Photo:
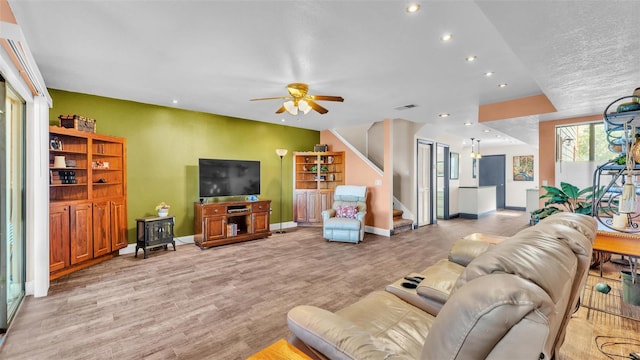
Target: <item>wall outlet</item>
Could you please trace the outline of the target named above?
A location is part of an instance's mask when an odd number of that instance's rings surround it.
[[[543,186],[548,186],[548,181],[547,180],[543,180],[542,183]]]
[[[382,185],[382,181],[381,179],[377,179],[374,181],[374,185],[378,186]]]

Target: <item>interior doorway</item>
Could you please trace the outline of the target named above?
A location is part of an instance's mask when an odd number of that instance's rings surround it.
[[[483,155],[479,162],[479,186],[496,186],[496,209],[505,209],[505,184],[506,172],[505,155]]]
[[[434,143],[429,141],[417,139],[417,162],[416,166],[417,182],[417,225],[422,226],[434,223],[433,214],[434,203],[432,191],[433,185],[433,149]]]
[[[438,143],[436,147],[436,218],[446,220],[450,219],[449,212],[449,175],[450,171],[449,146],[447,145]]]

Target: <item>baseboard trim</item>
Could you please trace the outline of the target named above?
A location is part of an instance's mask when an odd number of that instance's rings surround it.
[[[34,285],[32,281],[27,281],[29,282],[25,282],[25,296],[34,295]]]
[[[294,228],[298,227],[297,222],[289,221],[291,222],[283,222],[282,225],[282,229],[287,229]],[[274,224],[270,224],[270,231],[273,232],[280,230],[280,223],[272,223]]]
[[[526,211],[526,207],[509,206],[505,206],[504,210],[509,210],[522,211]]]
[[[496,211],[494,210],[479,214],[463,213],[459,213],[459,217],[461,218],[472,219],[480,219],[488,216],[495,213]]]
[[[390,237],[392,233],[392,230],[387,229],[383,229],[371,226],[366,226],[366,224],[364,229],[366,233],[370,233],[383,236]]]

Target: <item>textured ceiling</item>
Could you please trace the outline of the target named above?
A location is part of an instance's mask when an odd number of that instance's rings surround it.
[[[283,1],[9,1],[48,87],[312,129],[338,128],[370,123],[387,118],[399,118],[438,127],[453,136],[483,138],[483,144],[537,143],[537,121],[597,114],[613,99],[630,94],[640,83],[638,35],[640,31],[640,1],[421,1],[421,11],[410,15],[405,10],[406,1]],[[558,112],[477,124],[478,105],[535,95],[545,93]],[[274,113],[282,104],[276,100],[252,102],[248,99],[286,95],[286,83],[308,82],[311,94],[343,96],[344,103],[320,102],[330,113],[294,116]],[[444,44],[439,36],[452,32],[453,40]],[[412,109],[396,110],[406,104],[418,105]],[[473,63],[464,60],[470,54],[478,57]],[[495,71],[494,77],[484,77],[485,71]],[[450,113],[451,117],[439,118],[438,113]],[[497,86],[501,82],[509,83],[504,89]]]

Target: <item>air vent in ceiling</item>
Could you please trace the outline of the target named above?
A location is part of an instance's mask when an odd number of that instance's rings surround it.
[[[395,110],[405,110],[417,107],[419,105],[413,104],[409,104],[401,106],[395,108]]]

